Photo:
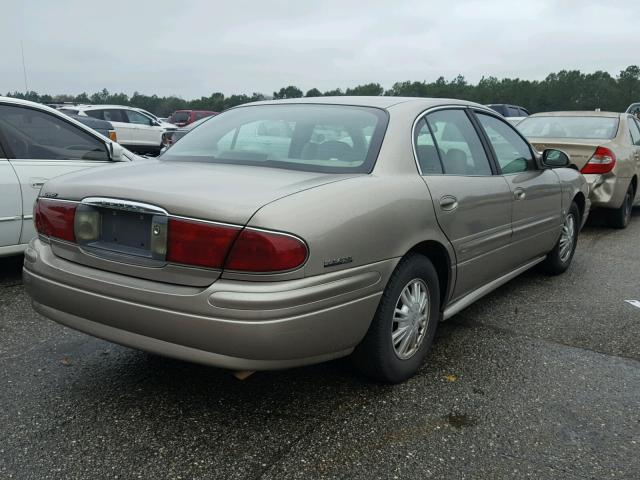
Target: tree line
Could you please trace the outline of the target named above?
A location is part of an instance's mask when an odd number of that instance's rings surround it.
[[[542,81],[505,78],[501,79],[492,76],[484,77],[475,84],[468,83],[462,74],[451,80],[440,77],[434,81],[399,81],[386,91],[379,83],[364,84],[343,90],[339,88],[323,92],[314,87],[305,92],[295,86],[284,87],[269,96],[261,93],[225,95],[219,92],[212,93],[209,97],[187,100],[174,96],[147,95],[137,92],[130,96],[124,93],[110,93],[106,88],[91,95],[84,93],[77,95],[42,95],[32,90],[26,93],[8,92],[8,96],[44,103],[58,103],[62,102],[127,105],[145,109],[161,117],[166,117],[174,111],[182,109],[195,109],[221,111],[244,103],[272,98],[277,99],[346,95],[431,97],[464,99],[484,104],[493,103],[507,103],[523,106],[531,112],[558,110],[591,110],[596,108],[612,111],[624,111],[630,103],[640,101],[640,67],[633,65],[623,70],[615,77],[603,70],[585,74],[578,70],[565,70],[550,74]]]

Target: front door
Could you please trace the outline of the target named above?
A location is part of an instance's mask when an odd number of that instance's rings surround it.
[[[10,105],[0,105],[0,129],[6,142],[7,155],[11,166],[18,178],[20,184],[22,209],[22,225],[19,243],[26,243],[36,234],[32,218],[33,205],[39,194],[41,187],[48,179],[78,170],[110,163],[106,144],[95,136],[53,114],[29,107]]]
[[[503,177],[495,174],[487,153],[469,117],[470,113],[461,107],[431,112],[417,125],[416,140],[416,150],[421,172],[431,194],[439,225],[451,243],[456,254],[457,280],[454,289],[454,300],[508,272],[514,266],[504,258],[511,239],[511,220],[512,194]]]
[[[554,171],[549,169],[538,169],[530,146],[511,125],[496,116],[478,111],[475,113],[492,148],[497,163],[513,195],[512,224],[513,233],[511,255],[522,264],[548,253],[554,246],[560,234],[563,218],[560,180]]]

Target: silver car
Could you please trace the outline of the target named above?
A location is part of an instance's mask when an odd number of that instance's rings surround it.
[[[449,318],[482,296],[539,263],[552,275],[567,270],[590,205],[585,180],[576,170],[565,168],[569,160],[563,152],[550,149],[539,155],[513,127],[486,106],[458,100],[379,97],[329,97],[255,103],[231,109],[193,130],[155,161],[114,167],[100,172],[81,172],[45,183],[34,212],[38,233],[25,253],[24,280],[37,311],[61,324],[124,345],[185,360],[236,370],[278,369],[315,363],[350,355],[363,373],[381,381],[400,382],[414,374],[424,360],[440,320]]]

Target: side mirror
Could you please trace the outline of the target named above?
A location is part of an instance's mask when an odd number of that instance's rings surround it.
[[[110,142],[109,144],[109,148],[110,156],[111,161],[121,161],[123,160],[123,156],[124,148],[120,145],[119,144],[114,142]]]
[[[555,168],[568,167],[570,164],[570,157],[564,152],[560,150],[554,149],[544,149],[542,156],[542,162],[543,166],[550,168]]]

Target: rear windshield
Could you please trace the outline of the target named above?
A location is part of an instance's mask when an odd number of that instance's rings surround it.
[[[190,116],[188,112],[175,112],[172,116],[173,121],[180,122],[184,122],[188,121]]]
[[[541,116],[537,117],[528,117],[518,124],[518,128],[522,134],[528,137],[553,138],[599,139],[610,139],[615,137],[618,129],[618,118],[608,117],[555,116]]]
[[[159,158],[166,161],[192,161],[260,166],[331,173],[362,173],[371,171],[379,150],[387,123],[387,113],[381,109],[351,106],[303,104],[241,106],[216,116],[192,131]]]

